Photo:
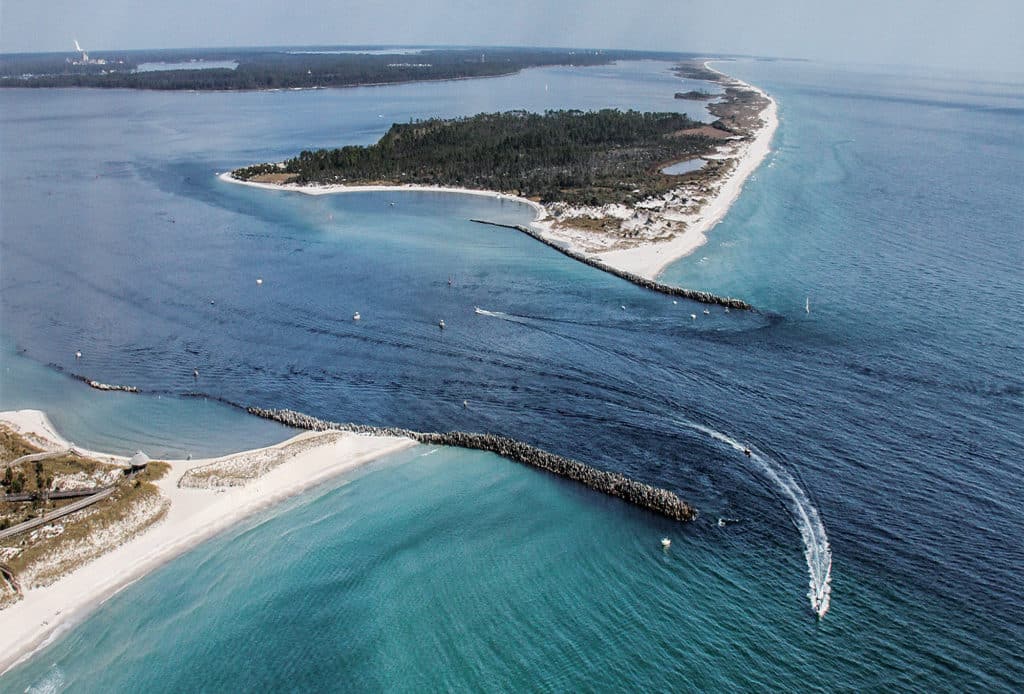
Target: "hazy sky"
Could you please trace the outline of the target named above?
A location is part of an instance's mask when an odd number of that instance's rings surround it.
[[[68,51],[76,37],[87,50],[211,46],[381,43],[564,46],[655,49],[807,58],[863,63],[916,64],[1024,71],[1024,0],[865,0],[841,2],[830,0],[522,0],[518,2],[494,2],[487,0],[392,0],[385,2],[338,0],[165,0],[159,3],[137,0],[0,0],[0,52]]]

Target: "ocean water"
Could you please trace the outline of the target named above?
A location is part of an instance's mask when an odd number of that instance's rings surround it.
[[[288,430],[251,420],[226,403],[288,407],[331,419],[437,430],[460,429],[500,433],[677,491],[703,511],[698,522],[680,526],[488,454],[418,446],[261,515],[132,585],[36,657],[0,679],[5,689],[126,690],[297,688],[397,689],[794,689],[1017,690],[1024,676],[1019,647],[1024,630],[1021,476],[1024,302],[1019,174],[1024,163],[1024,81],[784,62],[732,63],[726,69],[777,96],[782,119],[774,150],[706,245],[665,272],[668,281],[743,297],[760,311],[729,314],[652,294],[574,262],[513,231],[469,223],[471,217],[523,223],[531,212],[514,202],[411,192],[312,197],[247,189],[218,182],[215,172],[317,146],[374,141],[391,121],[518,107],[702,108],[670,97],[685,84],[656,63],[528,71],[509,78],[333,91],[239,94],[0,90],[0,313],[3,329],[0,406],[44,406],[76,442],[99,447],[218,451],[283,438]],[[59,371],[140,387],[149,395],[97,394]],[[819,622],[807,594],[828,588],[832,607]]]

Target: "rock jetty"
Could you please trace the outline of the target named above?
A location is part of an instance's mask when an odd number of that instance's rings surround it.
[[[89,379],[83,376],[75,375],[75,378],[82,381],[91,387],[98,390],[105,391],[117,391],[133,393],[138,393],[139,389],[134,386],[108,384]]]
[[[248,407],[247,411],[251,414],[297,428],[318,431],[336,430],[369,435],[407,437],[423,444],[453,446],[492,452],[520,463],[538,468],[638,506],[679,521],[691,521],[697,518],[697,510],[682,500],[673,492],[630,479],[622,474],[600,470],[574,460],[560,456],[510,438],[481,433],[451,432],[446,433],[420,432],[395,427],[381,427],[326,421],[291,410]]]
[[[480,219],[471,219],[472,222],[517,230],[573,259],[595,268],[609,273],[643,288],[671,296],[676,296],[705,304],[718,305],[737,310],[753,310],[753,306],[743,300],[729,297],[722,297],[709,292],[678,287],[661,283],[608,265],[595,258],[551,242],[534,229],[523,225],[512,225]]]

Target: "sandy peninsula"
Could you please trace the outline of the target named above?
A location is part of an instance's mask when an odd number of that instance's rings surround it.
[[[421,191],[478,195],[521,202],[533,208],[535,216],[532,226],[546,242],[599,261],[609,267],[653,280],[671,263],[691,253],[707,241],[707,233],[721,220],[738,197],[744,184],[767,156],[778,124],[777,103],[760,88],[724,74],[704,63],[704,67],[720,75],[719,84],[724,87],[749,90],[762,97],[766,105],[757,116],[757,127],[747,135],[722,138],[714,153],[702,158],[721,162],[720,174],[710,182],[705,179],[681,183],[679,187],[659,197],[642,200],[633,205],[573,206],[557,202],[548,204],[502,192],[464,188],[408,184],[399,186],[326,184],[299,185],[291,183],[244,181],[234,178],[230,172],[218,175],[222,181],[265,189],[319,195],[360,192]],[[612,220],[618,233],[612,234],[572,225],[574,219]]]
[[[274,446],[212,459],[169,461],[172,472],[156,482],[170,506],[162,521],[135,537],[45,587],[25,588],[22,599],[0,611],[0,674],[10,669],[78,622],[109,597],[162,564],[260,510],[375,459],[415,445],[411,439],[400,437],[368,436],[334,431],[330,432],[306,432]],[[45,450],[61,450],[71,447],[40,410],[26,410],[0,413],[0,421]],[[81,453],[101,461],[124,463],[126,458],[77,448]]]

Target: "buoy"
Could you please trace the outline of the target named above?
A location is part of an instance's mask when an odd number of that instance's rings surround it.
[[[671,540],[667,538],[662,538],[661,543],[662,547],[666,549],[670,547],[671,543]]]
[[[258,277],[256,281],[257,285],[262,285],[263,281],[263,279]]]

